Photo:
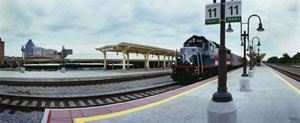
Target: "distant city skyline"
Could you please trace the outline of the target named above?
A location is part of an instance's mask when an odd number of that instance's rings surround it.
[[[63,57],[67,57],[67,56],[72,54],[72,49],[62,49],[61,52],[58,52],[57,50],[49,48],[41,47],[38,46],[33,43],[32,39],[29,39],[27,43],[25,44],[24,51],[24,59],[41,58],[42,58],[59,59]]]
[[[148,45],[170,49],[178,49],[182,47],[185,40],[194,35],[200,35],[204,36],[208,39],[219,42],[219,25],[204,25],[205,16],[204,11],[206,4],[212,3],[212,0],[169,0],[165,1],[157,0],[140,1],[136,0],[122,1],[100,0],[92,0],[88,1],[82,0],[66,0],[62,1],[56,0],[47,1],[29,0],[24,1],[20,0],[1,0],[0,5],[1,9],[0,14],[0,36],[5,42],[5,56],[21,56],[21,47],[30,39],[34,40],[36,45],[53,49],[60,49],[64,45],[73,50],[73,54],[83,54],[93,56],[98,54],[102,56],[101,52],[94,49],[106,45],[117,44],[121,42],[127,42],[139,44]],[[283,53],[288,53],[291,57],[300,51],[300,1],[296,0],[274,0],[270,1],[250,0],[244,0],[242,3],[242,19],[244,23],[252,13],[261,16],[265,32],[255,32],[259,21],[255,18],[251,19],[250,24],[250,39],[255,36],[260,37],[261,43],[261,52],[267,53],[265,60],[272,56],[276,56],[281,57]],[[226,33],[226,46],[238,55],[242,55],[242,48],[240,45],[240,23],[231,23],[234,33]]]

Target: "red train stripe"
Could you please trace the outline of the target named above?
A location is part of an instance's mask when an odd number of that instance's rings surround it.
[[[214,60],[219,61],[219,58],[217,57],[214,58],[216,59]],[[226,59],[226,61],[231,61],[231,59]]]
[[[177,68],[197,68],[197,66],[176,66],[172,66],[170,67]],[[199,67],[205,67],[203,68],[208,67],[215,67],[219,65],[207,65],[205,66],[198,66]]]

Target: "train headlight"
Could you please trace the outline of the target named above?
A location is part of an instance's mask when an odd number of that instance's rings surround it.
[[[190,57],[190,61],[194,62],[192,61],[194,61],[194,57],[192,57],[194,56]]]
[[[193,65],[193,62],[189,63],[192,65]]]

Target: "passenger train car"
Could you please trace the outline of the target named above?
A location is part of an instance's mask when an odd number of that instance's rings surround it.
[[[103,70],[104,64],[102,63],[65,63],[64,65],[67,70]],[[24,64],[25,69],[31,71],[39,71],[43,70],[50,71],[55,71],[59,70],[62,66],[62,64]],[[107,67],[107,69],[122,69],[122,65],[124,64],[108,64]],[[129,67],[132,68],[133,68],[133,64],[129,64]]]
[[[178,81],[180,83],[186,83],[186,84],[195,82],[200,79],[207,78],[218,74],[218,52],[219,46],[220,45],[215,42],[206,39],[205,37],[201,36],[193,35],[193,36],[186,40],[184,44],[184,47],[180,49],[180,55],[176,55],[176,63],[171,66],[173,70],[172,73],[171,77],[174,81]],[[231,70],[239,67],[242,66],[242,57],[239,56],[232,53],[231,54],[231,50],[227,49],[226,59],[227,69],[227,70]]]
[[[66,69],[69,70],[85,70],[83,69],[89,70],[93,70],[102,69],[103,67],[103,63],[66,63],[64,64]],[[62,64],[24,64],[25,69],[31,71],[38,71],[42,70],[53,71],[59,70],[62,66]]]

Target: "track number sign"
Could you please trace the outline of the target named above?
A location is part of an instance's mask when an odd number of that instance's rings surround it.
[[[227,23],[230,22],[241,22],[241,5],[241,1],[227,1],[225,5],[225,20]],[[221,7],[219,6],[222,4],[218,3],[213,3],[215,4],[208,4],[206,5],[205,14],[205,24],[208,25],[215,24],[219,24],[220,22],[220,11]]]
[[[217,3],[213,4],[208,4],[206,5],[205,14],[206,12],[205,17],[205,23],[206,25],[215,24],[219,24],[220,22],[220,3]]]
[[[229,22],[241,22],[241,11],[242,13],[241,9],[242,11],[241,1],[227,1],[226,4],[225,11],[226,9],[225,14],[227,24]]]

